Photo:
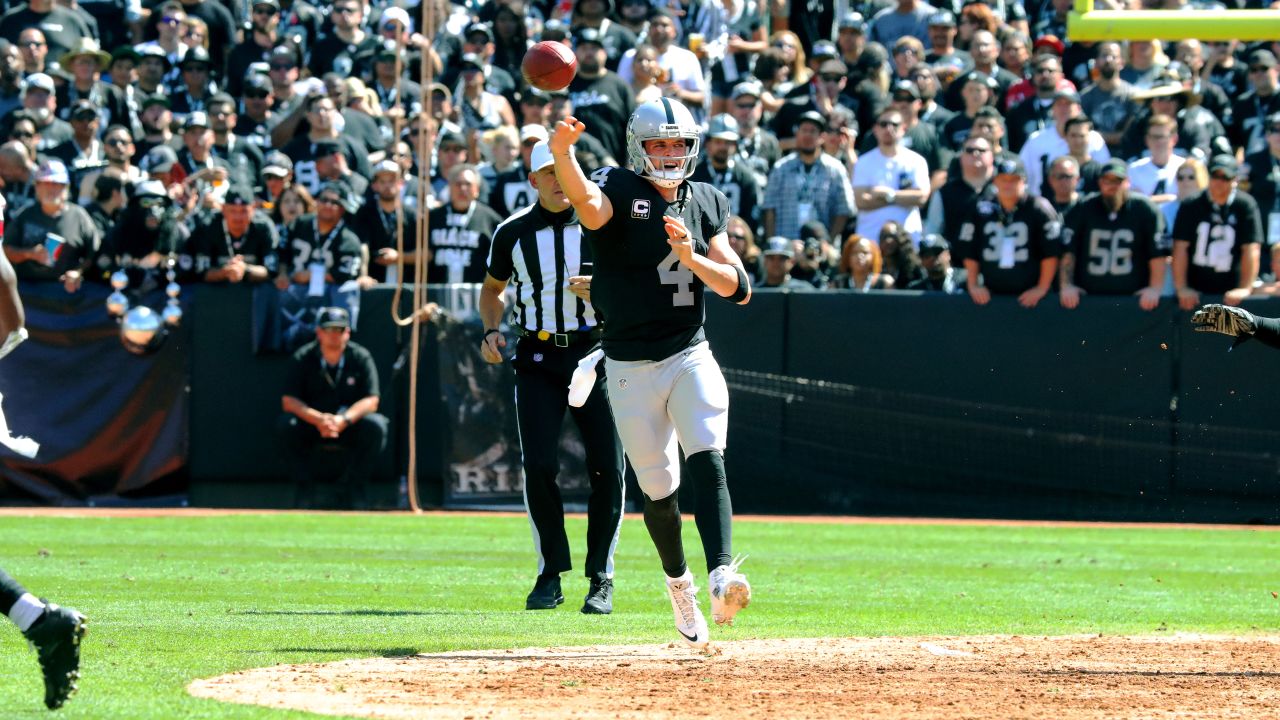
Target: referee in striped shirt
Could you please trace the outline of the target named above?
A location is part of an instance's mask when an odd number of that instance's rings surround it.
[[[581,613],[606,615],[612,611],[613,554],[621,524],[623,501],[623,454],[601,376],[582,408],[568,406],[568,385],[578,362],[598,344],[599,328],[589,297],[590,283],[582,269],[589,253],[576,214],[555,178],[552,156],[545,141],[537,143],[531,154],[529,180],[538,193],[537,203],[517,211],[495,230],[478,309],[486,329],[480,353],[488,363],[501,364],[506,341],[499,329],[505,310],[504,292],[510,280],[517,285],[512,323],[519,338],[512,362],[516,375],[516,408],[525,480],[524,498],[539,559],[537,580],[526,600],[526,609],[552,609],[564,602],[559,576],[572,568],[561,497],[557,484],[559,436],[565,410],[570,412],[583,438],[590,485],[585,572],[591,583]]]

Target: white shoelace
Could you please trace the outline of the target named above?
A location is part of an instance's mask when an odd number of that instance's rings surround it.
[[[683,623],[691,626],[695,624],[696,592],[697,588],[689,581],[684,588],[677,587],[676,583],[668,585],[673,592],[673,596],[676,600],[676,606],[681,615]]]

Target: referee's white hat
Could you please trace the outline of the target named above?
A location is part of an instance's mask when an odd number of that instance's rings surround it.
[[[551,153],[548,142],[540,141],[533,148],[531,152],[530,159],[530,172],[537,172],[555,163]]]

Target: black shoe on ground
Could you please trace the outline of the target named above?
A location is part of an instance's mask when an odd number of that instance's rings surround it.
[[[532,590],[526,598],[526,610],[554,609],[565,601],[561,589],[560,576],[556,575],[543,575],[538,577]]]
[[[581,611],[584,614],[595,614],[606,615],[612,613],[612,600],[613,584],[611,579],[593,580]]]
[[[73,609],[60,607],[54,604],[48,604],[42,616],[26,631],[25,636],[37,652],[45,683],[45,704],[50,709],[58,709],[76,690],[79,677],[80,643],[87,630],[87,621],[84,615]]]

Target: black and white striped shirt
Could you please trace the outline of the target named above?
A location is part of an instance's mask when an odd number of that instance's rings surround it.
[[[514,281],[516,285],[513,323],[531,332],[565,333],[592,329],[597,323],[592,306],[568,291],[568,277],[582,274],[582,262],[590,262],[590,249],[583,240],[580,226],[573,208],[555,214],[535,203],[517,211],[495,229],[488,260],[488,275],[500,281]]]

